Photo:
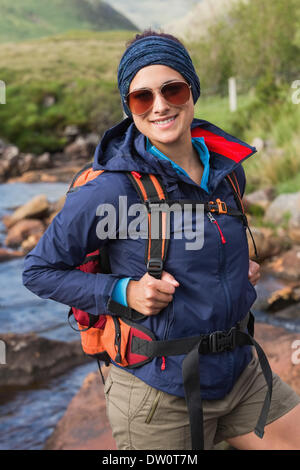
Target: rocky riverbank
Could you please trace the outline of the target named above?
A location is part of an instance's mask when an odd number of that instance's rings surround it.
[[[77,126],[72,125],[65,128],[63,135],[66,139],[67,143],[63,151],[54,153],[46,152],[40,155],[36,155],[31,153],[24,153],[16,146],[0,140],[0,183],[9,182],[24,182],[28,183],[39,182],[56,182],[58,181],[69,182],[74,174],[88,161],[92,159],[94,151],[99,141],[99,136],[93,133],[82,136]]]
[[[11,333],[1,334],[1,344],[5,344],[5,364],[1,363],[0,387],[2,392],[7,388],[16,390],[25,387],[31,387],[36,384],[50,380],[50,379],[68,371],[73,367],[86,363],[91,360],[83,353],[80,341],[62,342],[41,337],[33,333],[19,334]]]

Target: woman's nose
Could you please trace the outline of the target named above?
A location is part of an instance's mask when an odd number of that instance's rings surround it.
[[[167,101],[166,101],[161,93],[156,93],[154,96],[153,108],[153,112],[160,113],[170,108],[170,107]]]

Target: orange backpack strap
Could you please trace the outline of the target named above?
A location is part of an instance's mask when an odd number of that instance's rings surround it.
[[[142,202],[146,205],[148,213],[148,241],[146,245],[145,256],[145,261],[148,273],[154,277],[160,279],[162,274],[163,266],[167,253],[169,238],[167,235],[167,212],[164,210],[163,205],[167,200],[167,194],[160,177],[151,174],[140,173],[133,171],[127,174],[139,195]],[[159,235],[152,238],[154,223],[152,211],[155,211],[158,215],[154,222],[158,222],[158,226],[154,228],[159,230],[157,235]]]
[[[88,182],[94,179],[105,171],[106,170],[93,170],[93,164],[94,163],[90,162],[82,168],[74,177],[71,183],[67,192],[68,193],[73,192],[77,188],[84,185]]]
[[[239,185],[238,180],[234,171],[231,174],[226,177],[233,189],[233,192],[234,196],[237,206],[241,212],[242,216],[243,223],[248,230],[251,237],[254,249],[256,259],[258,259],[258,254],[257,249],[253,235],[249,226],[243,203],[240,189]]]

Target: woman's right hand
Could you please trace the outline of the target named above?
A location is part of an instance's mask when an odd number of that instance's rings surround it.
[[[157,279],[147,273],[138,281],[130,280],[127,287],[127,305],[142,314],[148,316],[157,314],[171,302],[176,289],[179,285],[178,281],[169,273],[163,270],[161,279]]]

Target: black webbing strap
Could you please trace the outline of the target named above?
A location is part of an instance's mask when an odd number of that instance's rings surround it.
[[[185,358],[183,362],[182,369],[186,402],[189,414],[192,444],[192,450],[204,450],[204,438],[203,415],[200,385],[200,366],[201,340],[197,345]],[[260,415],[254,432],[258,437],[262,438],[264,434],[264,429],[269,411],[272,394],[272,372],[267,359],[261,347],[248,333],[236,329],[234,330],[235,338],[235,346],[251,345],[255,347],[262,370],[265,379],[267,384],[267,391]]]
[[[110,297],[107,306],[107,310],[108,308],[109,312],[119,317],[127,319],[134,321],[139,320],[145,318],[145,316],[137,311],[129,307],[127,307],[115,301],[111,298]]]
[[[153,341],[149,341],[136,337],[132,337],[131,352],[144,355],[150,358],[186,354],[182,364],[183,381],[187,406],[189,414],[193,450],[200,450],[204,449],[203,413],[200,386],[200,354],[216,354],[225,351],[232,350],[237,346],[251,345],[255,347],[265,380],[267,384],[267,391],[263,406],[255,429],[256,435],[262,438],[269,410],[272,394],[272,372],[267,359],[262,349],[252,336],[254,332],[254,316],[250,311],[247,316],[233,328],[226,332],[222,331],[217,331],[207,335],[202,335],[172,340]],[[243,330],[248,329],[248,333]]]

